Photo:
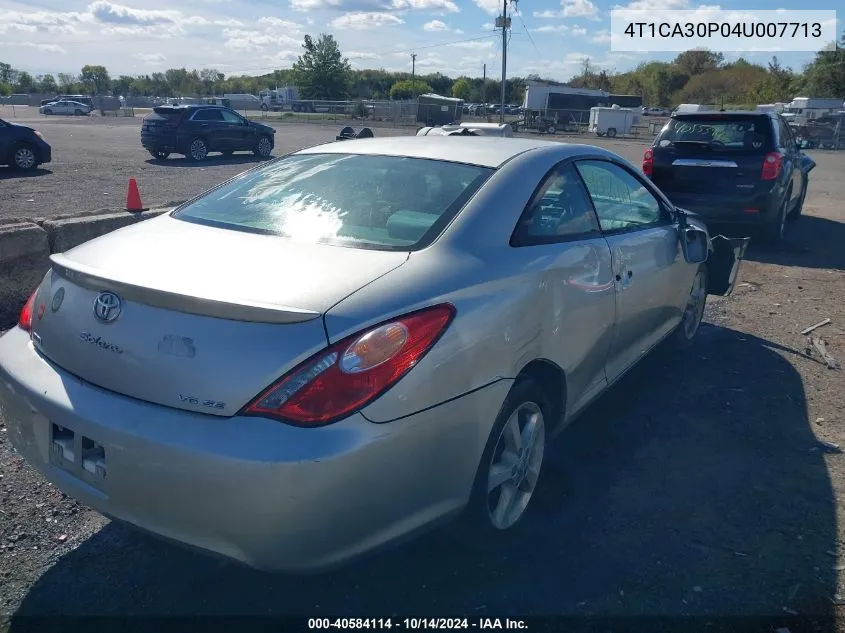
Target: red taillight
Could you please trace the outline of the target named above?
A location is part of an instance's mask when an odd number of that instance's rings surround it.
[[[450,304],[443,304],[392,319],[339,341],[299,365],[267,389],[243,409],[242,414],[269,417],[298,426],[321,426],[345,417],[369,403],[395,384],[431,349],[453,319],[456,309]]]
[[[18,325],[27,332],[31,331],[33,318],[35,300],[37,293],[37,289],[28,299],[21,311],[19,316]]]
[[[780,176],[783,159],[783,155],[778,152],[771,152],[766,155],[763,162],[761,176],[761,180],[775,180]]]
[[[650,176],[653,174],[653,149],[646,149],[644,153],[642,164],[642,170],[645,176]]]

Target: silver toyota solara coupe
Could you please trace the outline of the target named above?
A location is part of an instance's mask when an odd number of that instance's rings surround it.
[[[479,530],[500,531],[517,527],[539,482],[549,440],[664,338],[686,347],[698,331],[707,295],[731,292],[747,241],[710,236],[702,223],[673,205],[629,163],[602,148],[521,139],[437,136],[354,140],[312,147],[252,169],[163,215],[111,233],[51,258],[51,268],[22,311],[18,326],[0,338],[0,412],[17,451],[60,489],[107,515],[168,538],[268,570],[311,571],[333,566],[462,512]]]

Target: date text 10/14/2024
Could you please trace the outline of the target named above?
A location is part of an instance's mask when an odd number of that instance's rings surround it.
[[[392,618],[308,618],[308,630],[390,630],[394,629],[403,630],[524,630],[528,628],[525,620],[506,618]]]

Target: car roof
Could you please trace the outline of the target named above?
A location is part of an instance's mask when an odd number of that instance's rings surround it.
[[[325,153],[378,155],[429,159],[470,164],[492,168],[497,168],[517,156],[526,152],[542,149],[556,149],[560,160],[588,153],[616,156],[610,152],[595,146],[529,139],[471,136],[401,136],[395,137],[360,139],[333,142],[315,146],[298,151],[297,154],[312,154]]]
[[[710,111],[688,112],[681,112],[673,114],[673,118],[693,118],[699,116],[706,116],[711,118],[745,116],[772,117],[773,113],[763,111],[747,110],[729,110],[727,111]]]

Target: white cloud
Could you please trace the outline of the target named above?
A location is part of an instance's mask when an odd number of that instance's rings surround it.
[[[615,9],[642,10],[682,10],[690,7],[690,0],[634,0],[626,5],[618,5],[613,8]]]
[[[582,17],[595,20],[599,20],[599,14],[598,7],[590,0],[561,0],[560,4],[562,8],[559,10],[546,10],[533,12],[534,17],[540,19],[556,19],[576,17]]]
[[[423,25],[423,30],[429,32],[448,31],[449,29],[448,25],[443,22],[439,20],[433,20],[428,22]]]
[[[598,7],[590,0],[562,0],[561,3],[565,17],[583,17],[591,19],[598,19]]]
[[[9,43],[0,41],[0,46],[6,46],[23,47],[58,54],[67,54],[67,50],[58,45],[53,44],[26,42],[21,42]]]
[[[233,28],[243,27],[244,23],[236,19],[225,19],[221,20],[215,20],[213,23],[218,26]]]
[[[481,9],[487,13],[492,16],[496,16],[501,15],[502,6],[502,2],[499,0],[474,0],[475,4]]]
[[[135,53],[133,57],[140,60],[145,64],[152,65],[159,65],[166,60],[166,56],[160,53]]]
[[[449,47],[474,50],[486,50],[493,47],[493,42],[491,38],[486,40],[480,40],[461,42],[457,42],[444,45]]]
[[[611,42],[611,35],[608,29],[601,29],[603,30],[596,31],[591,39],[592,42],[604,44]]]
[[[4,10],[2,20],[0,20],[0,34],[15,31],[26,33],[78,34],[80,26],[87,22],[93,22],[93,17],[89,14],[70,12],[50,12],[42,11],[25,13],[21,12]]]
[[[545,25],[536,29],[535,28],[535,32],[542,33],[559,33],[567,31],[568,27],[564,24],[560,24],[558,25]]]
[[[183,17],[180,12],[172,10],[157,10],[135,9],[122,5],[114,4],[105,0],[97,0],[88,6],[90,13],[99,21],[106,24],[145,26],[168,24],[175,24]]]
[[[293,9],[299,11],[328,10],[344,11],[353,13],[366,12],[393,12],[418,11],[456,13],[460,11],[456,3],[451,0],[289,0],[289,6]]]
[[[587,29],[586,29],[582,27],[574,27],[571,32],[575,36],[583,36],[587,34]]]
[[[281,44],[295,47],[302,43],[298,35],[302,34],[302,27],[294,22],[273,17],[263,17],[258,20],[258,28],[249,29],[239,28],[225,28],[220,31],[224,47],[232,52],[251,53],[262,52],[269,48],[278,48]]]
[[[330,26],[336,29],[343,30],[367,30],[380,28],[386,26],[395,26],[403,24],[404,20],[394,15],[384,12],[349,12],[331,21]]]
[[[496,26],[492,23],[484,23],[481,28],[481,29],[486,31],[493,30]]]
[[[351,51],[345,55],[345,56],[351,60],[355,59],[360,60],[375,60],[382,58],[379,55],[372,53]]]
[[[296,61],[299,55],[298,52],[291,50],[282,50],[269,55],[265,55],[261,58],[270,66],[279,67],[289,65]]]

